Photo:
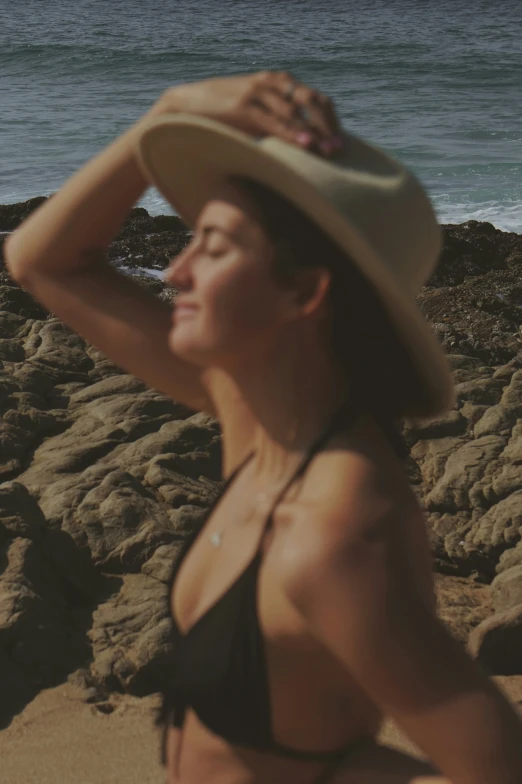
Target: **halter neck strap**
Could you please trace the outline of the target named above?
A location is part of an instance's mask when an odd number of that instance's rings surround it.
[[[355,411],[353,404],[352,396],[350,395],[333,414],[325,427],[311,444],[295,470],[277,494],[271,506],[267,519],[267,526],[269,523],[275,509],[295,480],[303,474],[314,456],[328,440],[339,428],[341,425],[345,425],[353,418]],[[249,460],[256,452],[252,451],[249,456]]]

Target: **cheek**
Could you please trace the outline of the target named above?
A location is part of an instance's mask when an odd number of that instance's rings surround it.
[[[225,333],[235,330],[237,339],[258,332],[262,333],[277,327],[280,304],[280,295],[274,283],[263,274],[244,274],[232,276],[224,285],[217,286],[211,292],[207,314],[212,320],[214,329],[218,332]]]
[[[275,283],[262,271],[247,266],[239,269],[235,268],[224,269],[197,281],[195,289],[200,308],[192,315],[184,317],[174,324],[169,337],[169,348],[177,355],[199,364],[206,364],[219,360],[219,354],[228,355],[243,351],[278,335],[281,305],[281,295]]]

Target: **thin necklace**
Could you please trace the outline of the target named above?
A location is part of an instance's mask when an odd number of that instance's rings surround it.
[[[227,528],[223,528],[219,531],[215,531],[208,534],[211,543],[215,548],[219,548],[222,544],[223,536]],[[268,497],[267,492],[258,492],[255,496],[254,510],[260,503],[264,503]],[[253,511],[245,518],[247,519],[242,521],[243,524],[251,518]]]
[[[277,504],[286,491],[297,477],[312,455],[323,441],[334,429],[339,416],[343,413],[347,405],[352,403],[350,398],[345,400],[330,419],[329,423],[326,427],[311,443],[299,462],[291,476],[286,478],[279,486],[276,493],[272,497]],[[243,524],[249,520],[254,512],[261,503],[265,503],[270,496],[267,492],[262,491],[255,494],[253,510],[243,522]],[[226,527],[219,530],[207,534],[213,547],[218,548],[221,546]],[[253,452],[237,470],[235,475],[231,475],[233,480],[254,454]]]
[[[255,511],[263,504],[266,504],[269,498],[269,494],[263,490],[254,495],[254,503],[251,512],[243,519],[239,525],[243,525],[250,520]],[[224,534],[229,526],[227,526],[218,531],[210,532],[207,535],[213,547],[218,548],[221,546]],[[296,471],[297,473],[302,461],[300,461],[297,469],[294,469],[294,473],[290,479],[288,477],[278,485],[277,492],[273,495],[273,499],[277,498],[278,493],[285,488],[289,481],[296,478],[295,473]]]

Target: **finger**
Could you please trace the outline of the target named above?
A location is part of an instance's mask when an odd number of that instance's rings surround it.
[[[339,127],[331,99],[304,84],[299,84],[294,91],[292,98],[293,102],[299,107],[306,112],[309,124],[318,130],[325,139],[339,133]]]
[[[293,77],[289,72],[283,71],[269,71],[267,70],[258,72],[251,77],[249,84],[249,92],[251,97],[256,97],[262,92],[269,90],[275,91],[284,98],[290,86],[297,83],[298,80]]]
[[[263,78],[258,81],[256,89],[263,88],[263,96],[269,88],[294,109],[290,116],[295,117],[297,108],[297,114],[304,123],[306,131],[311,132],[313,140],[307,147],[311,151],[328,157],[332,154],[338,152],[342,143],[341,139],[342,131],[341,124],[337,116],[333,102],[330,97],[296,80],[287,72],[265,72]],[[279,113],[288,116],[289,110],[279,109],[272,103],[273,108]]]
[[[328,96],[318,91],[315,101],[319,106],[328,125],[332,132],[332,135],[339,135],[342,130],[341,123],[338,117],[333,100]]]
[[[337,152],[342,144],[341,137],[342,129],[334,108],[333,101],[327,96],[309,87],[292,79],[291,75],[286,72],[277,72],[275,76],[274,84],[276,84],[281,95],[289,102],[297,106],[310,131],[314,134],[314,143],[308,147],[309,150],[328,157],[333,153]],[[293,85],[294,89],[289,93],[289,88]]]
[[[297,105],[284,99],[278,92],[272,89],[260,91],[256,99],[259,104],[266,108],[266,110],[295,130],[307,131],[309,128],[308,124],[301,114]]]
[[[304,130],[307,121],[300,115],[299,107],[284,99],[285,89],[295,81],[287,72],[261,71],[253,75],[250,80],[248,89],[243,99],[244,108],[253,105],[264,107],[268,112],[272,112],[278,117],[294,123]]]
[[[298,146],[308,146],[313,140],[312,134],[308,134],[308,139],[303,138],[304,131],[299,127],[294,127],[286,121],[278,117],[271,112],[267,111],[265,107],[252,102],[249,108],[247,124],[245,130],[256,135],[273,135]]]
[[[319,105],[319,93],[296,79],[289,73],[285,71],[275,72],[266,71],[258,73],[253,84],[253,95],[258,95],[260,89],[273,89],[287,103],[296,107],[304,122],[308,125],[308,129],[316,131],[323,137],[331,135],[327,119],[323,117]],[[289,97],[289,89],[292,85],[294,88]]]
[[[273,89],[279,92],[284,92],[290,85],[298,82],[297,78],[287,71],[261,71],[256,74],[254,81],[261,86]]]

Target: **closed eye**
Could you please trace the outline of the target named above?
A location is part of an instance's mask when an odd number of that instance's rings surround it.
[[[221,238],[215,234],[212,236],[206,238],[206,242],[204,246],[206,253],[212,257],[216,258],[225,254],[229,250],[230,244],[225,241]]]
[[[226,249],[210,250],[207,249],[207,254],[213,258],[218,258],[226,254]]]
[[[201,230],[203,237],[206,241],[206,252],[212,257],[216,258],[225,254],[229,248],[230,242],[227,242],[226,240],[232,239],[228,233],[216,226],[209,225],[202,228]],[[223,246],[223,241],[225,238],[225,244]]]

